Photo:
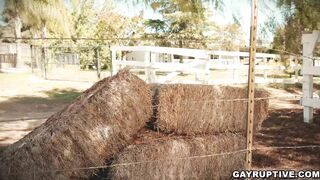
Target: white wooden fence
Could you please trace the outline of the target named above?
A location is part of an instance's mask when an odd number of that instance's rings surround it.
[[[145,72],[146,81],[154,83],[182,83],[205,84],[235,84],[247,83],[247,79],[239,79],[239,72],[247,72],[248,65],[240,62],[240,58],[244,59],[250,56],[248,52],[211,51],[196,49],[162,47],[140,46],[111,46],[112,54],[112,73],[115,74],[120,68],[129,67],[133,69]],[[268,78],[269,71],[282,71],[286,68],[283,66],[276,66],[268,65],[267,61],[271,59],[276,59],[280,56],[273,54],[257,53],[257,59],[260,65],[256,65],[256,69],[259,70],[263,78],[257,78],[257,83],[280,83],[284,80]],[[210,69],[217,70],[225,70],[232,71],[233,75],[232,79],[222,79],[211,80],[209,76],[210,72]],[[181,80],[173,79],[181,73],[194,74],[194,79]],[[160,77],[156,76],[157,72],[165,73],[167,75]],[[183,56],[183,61],[181,64],[180,59],[174,58],[177,56]]]
[[[313,97],[313,76],[316,75],[320,75],[320,69],[319,62],[318,60],[314,60],[308,57],[313,57],[313,52],[316,46],[317,42],[320,42],[320,31],[315,31],[311,34],[303,34],[302,38],[303,52],[303,67],[302,71],[303,75],[303,96],[301,99],[301,103],[304,107],[304,122],[310,123],[313,119],[313,108],[320,108],[320,99],[318,98]]]

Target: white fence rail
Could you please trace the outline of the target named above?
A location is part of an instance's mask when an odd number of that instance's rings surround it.
[[[247,73],[248,65],[244,65],[246,64],[240,60],[249,57],[249,52],[209,51],[205,50],[181,48],[156,47],[146,46],[115,46],[111,48],[112,52],[112,73],[115,74],[120,68],[129,67],[137,70],[144,71],[147,82],[158,83],[178,83],[209,84],[238,84],[247,83],[247,80],[241,79],[239,78],[240,74]],[[274,60],[279,58],[279,56],[275,54],[257,53],[257,59],[259,59],[261,64],[256,65],[257,73],[263,76],[257,78],[257,83],[273,83],[284,82],[284,80],[275,79],[267,77],[271,71],[285,71],[285,66],[278,66],[268,65],[267,60]],[[210,73],[216,70],[224,70],[232,72],[232,78],[220,80],[221,79],[212,80],[210,77]],[[192,74],[193,79],[182,79],[176,78],[180,73],[187,74]],[[299,68],[295,68],[295,72],[299,70]],[[162,77],[157,76],[161,72]],[[176,57],[180,55],[180,59]],[[293,82],[297,82],[296,78]],[[167,74],[164,77],[163,74]]]

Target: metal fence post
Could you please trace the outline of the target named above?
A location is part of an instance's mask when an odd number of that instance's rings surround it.
[[[254,102],[255,80],[255,64],[256,44],[257,22],[257,0],[252,0],[251,9],[251,21],[250,42],[250,46],[249,63],[249,67],[248,88],[248,104],[247,115],[248,115],[246,128],[247,130],[247,145],[246,164],[246,169],[251,171],[252,157],[253,136],[253,132],[254,110]]]
[[[41,57],[42,63],[41,62],[42,65],[42,72],[44,79],[47,79],[47,68],[46,53],[46,48],[44,47],[42,47],[42,54],[41,52],[42,56],[42,59]]]
[[[100,48],[95,48],[95,52],[96,62],[97,75],[98,79],[101,79],[101,66],[100,57],[100,53],[99,55]]]
[[[31,52],[31,69],[33,75],[34,72],[34,46],[32,45],[30,46]]]

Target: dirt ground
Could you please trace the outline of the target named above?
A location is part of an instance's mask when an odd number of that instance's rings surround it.
[[[86,82],[82,82],[42,80],[42,79],[29,73],[0,73],[0,143],[0,147],[4,147],[20,139],[36,127],[43,123],[47,117],[62,109],[79,95],[84,90],[91,86],[93,83]]]
[[[78,82],[53,80],[47,81],[40,78],[29,73],[0,73],[0,151],[10,144],[15,142],[31,131],[45,121],[45,119],[54,113],[62,109],[73,100],[84,90],[91,86],[93,82]],[[268,147],[312,145],[320,145],[320,110],[315,110],[315,116],[314,123],[310,124],[303,123],[303,112],[301,107],[297,98],[282,98],[280,99],[274,99],[270,100],[269,117],[263,122],[262,129],[254,136],[254,147],[261,149],[254,151],[253,158],[253,166],[257,169],[320,169],[320,148],[282,149],[264,149]],[[301,96],[301,88],[295,87],[267,87],[272,96]]]
[[[303,109],[275,109],[269,111],[269,117],[263,122],[262,129],[254,136],[255,148],[276,147],[290,147],[295,146],[320,145],[320,111],[316,110],[314,115],[315,115],[314,123],[310,124],[305,123],[302,121],[303,117]],[[301,149],[285,149],[263,150],[257,150],[253,155],[253,164],[255,168],[260,169],[309,169],[320,170],[320,148],[303,148]]]

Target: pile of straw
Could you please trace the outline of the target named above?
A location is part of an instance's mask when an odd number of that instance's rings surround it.
[[[246,130],[247,108],[247,89],[239,87],[223,86],[193,85],[174,84],[170,85],[153,86],[154,96],[155,102],[157,102],[156,118],[154,126],[167,133],[184,134],[190,135],[195,134],[207,134],[229,132],[242,132]],[[268,107],[268,99],[260,99],[255,101],[254,118],[254,131],[258,130],[261,126],[262,120],[266,118]],[[268,97],[268,93],[261,90],[256,90],[255,97],[258,98],[263,98]]]
[[[168,137],[158,139],[159,135],[152,135],[157,133],[155,132],[150,132],[142,134],[142,139],[136,140],[136,144],[132,145],[127,148],[113,161],[112,168],[109,169],[109,174],[108,178],[113,179],[130,179],[134,180],[155,179],[229,179],[232,174],[232,171],[242,169],[244,165],[245,155],[245,151],[240,151],[245,149],[245,139],[243,136],[234,134],[225,134],[213,136],[193,137]],[[226,153],[234,151],[239,151],[239,152],[222,155],[213,155],[219,153]]]
[[[102,80],[83,93],[76,101],[61,111],[50,117],[46,122],[16,143],[10,146],[1,154],[0,165],[0,175],[1,179],[72,179],[87,178],[91,176],[94,170],[85,170],[69,171],[68,169],[76,167],[86,167],[103,165],[106,161],[112,158],[127,146],[132,143],[132,137],[142,128],[150,118],[152,113],[151,102],[151,97],[148,85],[137,77],[125,71],[121,71],[117,75]],[[49,171],[65,169],[64,171],[54,172]]]
[[[85,92],[73,103],[61,111],[50,117],[46,122],[16,143],[10,146],[0,155],[0,178],[5,179],[87,179],[95,173],[97,169],[91,168],[74,170],[76,168],[101,166],[108,162],[112,165],[106,172],[108,178],[115,179],[229,179],[234,169],[243,169],[245,154],[246,142],[243,133],[246,129],[247,109],[247,88],[223,86],[189,85],[176,84],[172,85],[151,85],[152,88],[137,77],[125,70],[112,77],[106,78],[98,82]],[[263,119],[267,117],[268,99],[260,99],[255,101],[254,130],[258,130]],[[268,98],[268,93],[261,90],[256,90],[255,98]],[[161,130],[156,132],[152,130]],[[216,155],[220,153],[224,155]]]

